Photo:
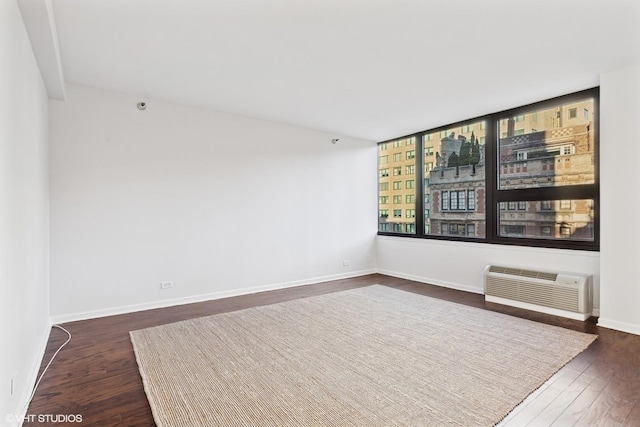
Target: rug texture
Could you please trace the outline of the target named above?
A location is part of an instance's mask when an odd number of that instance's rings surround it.
[[[593,341],[595,336],[423,296],[378,285],[205,317],[131,332],[131,338],[147,395],[157,426],[438,426],[442,425],[491,426],[499,422],[518,404]]]

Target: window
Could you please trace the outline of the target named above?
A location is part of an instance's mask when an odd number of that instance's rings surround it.
[[[458,208],[458,192],[456,191],[451,191],[450,194],[450,206],[449,206],[451,210],[457,210]]]
[[[475,191],[473,190],[469,190],[467,193],[467,209],[470,210],[475,210]]]
[[[405,217],[408,218],[415,218],[415,209],[407,209],[405,212]]]
[[[461,210],[466,210],[466,190],[461,190],[463,191],[458,191],[458,209]]]
[[[402,200],[411,206],[402,206],[402,233],[409,229],[415,237],[587,250],[598,250],[599,246],[598,119],[599,88],[588,90],[509,110],[420,132],[410,137],[382,142],[379,146],[380,157],[388,156],[388,165],[380,159],[380,181],[392,182],[392,192],[403,195]],[[400,166],[402,174],[413,179],[401,181],[389,180],[389,170]],[[407,218],[411,209],[422,211]],[[397,153],[402,153],[396,163]]]
[[[414,234],[416,229],[415,224],[416,196],[415,179],[405,181],[401,179],[406,175],[416,176],[416,154],[415,137],[408,137],[389,142],[379,147],[378,159],[379,165],[379,212],[386,212],[385,216],[379,215],[378,224],[378,231],[391,233]],[[411,210],[415,213],[411,217],[402,214]]]

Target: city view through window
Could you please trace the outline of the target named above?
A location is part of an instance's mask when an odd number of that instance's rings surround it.
[[[595,119],[596,99],[591,96],[585,98],[523,111],[507,116],[493,115],[484,120],[478,120],[382,143],[378,147],[379,177],[379,232],[407,235],[442,236],[471,239],[486,239],[488,231],[488,218],[494,218],[495,235],[499,237],[594,242],[595,202],[593,194],[596,181],[596,144]],[[487,174],[493,174],[492,187],[487,189]],[[487,159],[487,152],[496,153]],[[489,199],[495,207],[488,206]]]

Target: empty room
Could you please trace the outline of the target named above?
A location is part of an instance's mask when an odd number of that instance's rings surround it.
[[[423,0],[1,0],[0,11],[0,425],[165,426],[640,426],[640,230],[635,225],[640,207],[638,121],[640,114],[640,2],[633,0]]]

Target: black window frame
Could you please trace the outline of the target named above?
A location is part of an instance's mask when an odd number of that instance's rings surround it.
[[[386,144],[400,139],[415,138],[416,166],[416,201],[415,234],[378,231],[377,235],[478,243],[593,251],[599,251],[600,247],[600,120],[600,91],[598,86],[588,89],[506,110],[460,121],[380,142],[379,144]],[[499,122],[507,117],[514,117],[559,105],[580,101],[586,98],[594,98],[593,118],[594,126],[594,184],[589,184],[511,189],[499,189],[499,166],[497,155],[499,148]],[[485,237],[457,236],[425,233],[425,205],[423,182],[428,185],[428,175],[425,171],[424,159],[425,135],[444,132],[448,129],[458,128],[477,121],[486,121],[485,162]],[[548,201],[552,202],[562,200],[593,200],[593,240],[543,239],[528,237],[514,237],[500,236],[499,222],[501,204],[506,205],[510,202],[527,202],[536,204]],[[428,146],[434,145],[430,140]]]

